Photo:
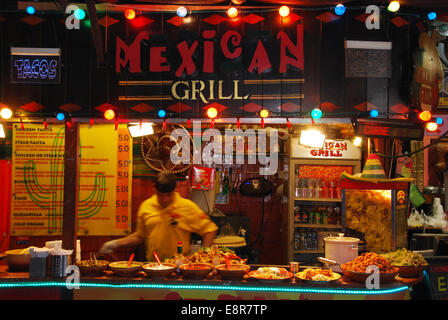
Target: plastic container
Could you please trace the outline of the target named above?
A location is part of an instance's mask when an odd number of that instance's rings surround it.
[[[70,263],[70,259],[71,255],[50,255],[50,276],[55,277],[65,277],[67,276],[66,269],[67,267]]]
[[[30,260],[29,273],[29,277],[44,277],[46,276],[47,268],[47,258],[49,257],[31,257]]]
[[[344,233],[339,233],[337,237],[332,236],[324,238],[325,246],[325,258],[331,260],[338,262],[338,266],[334,267],[334,271],[338,272],[342,271],[339,266],[340,264],[344,264],[353,260],[358,256],[358,245],[361,239],[349,237],[344,237]]]

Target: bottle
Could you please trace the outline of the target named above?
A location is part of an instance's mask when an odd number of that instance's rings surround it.
[[[295,196],[299,198],[302,198],[303,196],[303,190],[302,183],[302,179],[298,178],[297,183],[296,189],[296,193]]]
[[[315,181],[314,190],[313,189],[314,194],[313,197],[316,198],[320,198],[321,188],[321,181],[320,179],[316,179]]]
[[[333,211],[333,207],[329,207],[328,206],[327,211],[328,219],[327,217],[328,224],[335,224],[334,219]]]
[[[318,224],[322,223],[321,222],[321,219],[320,212],[318,207],[315,208],[315,212],[314,216],[315,222],[313,223]]]
[[[308,219],[309,219],[307,212],[305,209],[303,209],[301,219],[301,223],[306,224],[308,223]]]
[[[300,239],[299,246],[299,250],[304,250],[305,248],[305,237],[303,232],[300,232]]]
[[[328,224],[328,219],[327,212],[325,208],[322,208],[322,212],[321,217],[322,221],[320,222],[325,225]]]
[[[331,180],[329,186],[329,198],[330,198],[334,199],[336,194],[335,193],[335,185],[334,180]]]
[[[341,190],[340,181],[336,181],[336,187],[335,196],[337,199],[341,199],[342,195],[340,194],[342,193]]]
[[[182,253],[182,241],[179,241],[177,244],[177,252],[175,256],[174,257],[174,264],[178,265],[177,266],[177,270],[179,273],[179,265],[186,263],[186,260],[183,254]]]
[[[302,194],[303,198],[309,198],[308,180],[307,178],[303,178],[301,179],[302,185],[301,184]]]

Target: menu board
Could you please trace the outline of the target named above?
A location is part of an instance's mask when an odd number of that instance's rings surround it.
[[[132,144],[132,140],[125,125],[120,125],[115,131],[115,125],[101,124],[92,126],[80,124],[79,129],[78,197],[77,201],[78,235],[123,235],[129,233],[131,228]],[[64,159],[65,125],[48,125],[46,130],[42,124],[26,124],[22,130],[20,124],[13,124],[12,186],[11,235],[62,235],[62,229],[64,186]]]
[[[11,235],[60,235],[62,231],[63,198],[64,190],[64,161],[65,139],[65,125],[48,125],[46,130],[42,124],[26,124],[23,129],[16,122],[13,126],[12,155],[12,178]]]

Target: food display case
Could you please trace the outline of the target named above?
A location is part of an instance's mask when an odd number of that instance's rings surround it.
[[[353,144],[350,140],[326,140],[322,149],[311,148],[301,145],[298,138],[292,137],[290,145],[289,178],[289,210],[287,219],[288,223],[287,256],[290,261],[298,261],[304,264],[315,264],[318,256],[324,254],[324,238],[330,235],[336,235],[341,232],[343,227],[341,201],[342,203],[342,191],[340,181],[341,173],[355,174],[360,172],[361,162],[361,149]]]
[[[409,207],[409,186],[413,179],[404,178],[400,179],[373,179],[356,177],[348,174],[344,174],[341,178],[342,198],[342,219],[343,229],[346,234],[351,234],[356,233],[365,243],[367,251],[378,253],[393,251],[399,248],[407,248],[407,219]]]

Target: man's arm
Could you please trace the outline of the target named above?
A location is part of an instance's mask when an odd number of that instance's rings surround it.
[[[204,247],[211,247],[214,242],[214,241],[217,231],[214,231],[206,233],[201,236],[202,238],[202,242]]]
[[[112,240],[107,242],[103,244],[99,251],[100,254],[111,254],[115,249],[123,247],[128,247],[137,246],[143,243],[144,239],[139,237],[136,232],[132,234],[123,238]]]

